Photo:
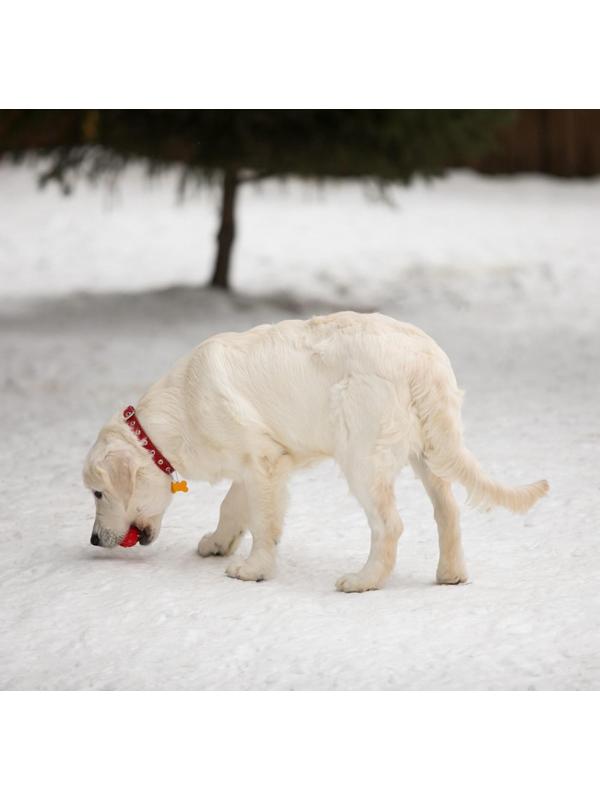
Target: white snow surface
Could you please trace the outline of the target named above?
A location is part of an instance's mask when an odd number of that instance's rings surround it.
[[[389,202],[373,201],[359,184],[270,183],[241,192],[232,297],[201,289],[212,259],[217,197],[207,189],[178,204],[173,173],[147,183],[139,169],[129,169],[114,194],[82,185],[67,199],[51,188],[38,192],[32,166],[1,166],[0,171],[0,347],[2,484],[0,515],[0,688],[8,689],[600,689],[599,494],[600,182],[561,182],[537,177],[494,179],[458,172],[443,180],[390,191]],[[194,551],[201,535],[214,529],[226,485],[192,484],[189,495],[176,495],[157,543],[147,548],[104,550],[89,545],[94,504],[81,482],[81,464],[102,423],[117,409],[135,401],[182,354],[214,332],[344,308],[377,309],[425,328],[449,354],[466,397],[464,416],[468,444],[492,476],[514,484],[547,477],[552,493],[525,517],[463,510],[463,532],[470,582],[461,586],[435,586],[437,543],[431,508],[422,488],[407,469],[397,481],[397,499],[405,524],[395,573],[382,591],[350,595],[334,592],[336,577],[363,564],[370,537],[363,514],[333,463],[294,475],[276,579],[255,585],[224,577],[224,559],[200,559]]]

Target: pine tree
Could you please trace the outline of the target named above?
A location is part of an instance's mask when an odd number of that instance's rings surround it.
[[[218,176],[223,184],[217,252],[211,284],[221,288],[229,288],[231,253],[235,232],[235,201],[241,183],[271,176],[299,176],[312,179],[335,178],[369,178],[382,182],[408,182],[417,175],[430,176],[441,174],[444,169],[482,154],[493,145],[497,129],[513,117],[510,111],[439,110],[168,110],[69,110],[65,111],[0,111],[0,157],[23,158],[27,153],[50,157],[50,166],[41,177],[41,183],[56,179],[69,192],[75,175],[83,174],[92,180],[105,173],[118,174],[130,160],[144,159],[150,173],[177,164],[182,166],[185,180],[211,180]]]

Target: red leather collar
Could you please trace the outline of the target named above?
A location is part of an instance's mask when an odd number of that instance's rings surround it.
[[[155,464],[170,477],[175,471],[174,467],[155,445],[146,433],[140,423],[136,415],[134,406],[129,405],[123,412],[123,417],[125,422],[130,428],[132,432],[137,438],[140,444],[150,453]]]

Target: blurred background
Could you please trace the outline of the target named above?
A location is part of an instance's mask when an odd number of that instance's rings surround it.
[[[33,111],[0,111],[0,157],[7,163],[26,163],[30,168],[17,171],[4,169],[3,180],[30,177],[41,188],[58,189],[66,196],[79,191],[70,204],[56,203],[54,215],[76,215],[75,207],[94,201],[81,182],[112,187],[112,196],[103,195],[104,207],[123,205],[106,217],[109,225],[130,214],[137,229],[149,210],[145,202],[134,216],[127,202],[138,191],[157,199],[139,177],[162,178],[164,213],[172,212],[174,204],[196,200],[196,224],[187,209],[174,215],[183,224],[183,214],[188,219],[185,252],[161,260],[161,279],[147,271],[140,285],[178,283],[203,284],[221,288],[244,287],[248,258],[242,249],[239,272],[234,269],[236,232],[248,230],[244,213],[251,214],[260,201],[244,199],[250,187],[269,187],[267,193],[280,207],[290,200],[272,191],[274,182],[295,178],[292,189],[335,182],[365,188],[372,198],[391,200],[393,188],[419,179],[439,176],[451,169],[468,168],[482,174],[540,174],[565,178],[587,178],[600,172],[600,111],[585,110],[475,111],[471,110],[409,111],[378,110],[336,111],[113,111],[109,110]],[[64,279],[65,265],[59,242],[47,242],[52,246],[37,261],[41,292]],[[94,264],[90,275],[82,263],[75,288],[90,289],[120,285],[107,277],[122,267],[131,268],[120,254],[113,263]],[[303,245],[304,236],[294,236],[294,209],[290,208],[262,232],[270,239],[282,239],[294,250]],[[103,261],[97,249],[107,244],[101,232],[77,258]],[[326,268],[327,250],[302,258],[302,269]],[[159,225],[145,240],[151,251],[162,245],[165,226]],[[294,280],[282,262],[276,268],[281,274],[275,288],[294,287]],[[266,243],[253,256],[266,262],[271,258],[273,245]],[[197,191],[207,186],[211,195],[201,206]],[[312,193],[312,202],[324,202],[334,195]],[[247,202],[254,208],[246,212],[239,204]],[[55,268],[54,254],[64,262]],[[215,207],[211,219],[206,205]],[[141,251],[140,259],[154,261]],[[136,245],[129,239],[127,250]]]
[[[597,578],[600,563],[594,528],[598,515],[600,292],[600,112],[593,110],[122,111],[98,110],[0,111],[0,379],[2,402],[0,458],[8,501],[0,509],[0,584],[11,592],[0,617],[8,659],[0,671],[6,688],[597,688],[600,675]],[[464,416],[468,443],[490,473],[513,484],[546,477],[552,493],[524,519],[465,514],[465,541],[473,583],[449,596],[430,588],[436,556],[430,507],[409,475],[398,482],[399,505],[407,530],[390,590],[360,598],[363,620],[354,601],[340,607],[330,589],[336,577],[364,560],[367,544],[366,522],[331,464],[294,477],[278,580],[256,592],[222,578],[223,563],[196,562],[192,553],[200,534],[212,529],[225,487],[195,486],[188,501],[173,503],[164,532],[151,553],[88,553],[94,505],[81,486],[80,465],[99,428],[113,412],[136,400],[179,357],[212,333],[346,308],[381,311],[425,328],[448,353],[466,397]],[[114,561],[138,567],[115,573]],[[352,657],[352,646],[364,648],[359,662]],[[258,628],[260,645],[247,637]]]

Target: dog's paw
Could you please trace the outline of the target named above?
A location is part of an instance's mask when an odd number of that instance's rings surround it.
[[[227,556],[232,552],[235,539],[229,543],[225,543],[217,538],[214,533],[203,536],[199,542],[197,550],[198,554],[203,557],[214,556]]]
[[[452,562],[444,564],[440,563],[438,566],[436,576],[436,580],[438,584],[447,585],[455,585],[467,582],[468,580],[468,574],[464,562],[461,561],[457,562]]]
[[[336,590],[344,592],[361,592],[378,589],[379,588],[372,580],[368,580],[365,576],[358,573],[350,573],[341,577],[336,583]]]
[[[245,560],[240,560],[236,559],[226,569],[225,574],[230,577],[242,580],[259,582],[268,579],[273,571],[264,564],[256,563],[252,563],[251,559]]]
[[[229,541],[224,541],[214,533],[207,533],[198,543],[198,555],[204,558],[208,556],[230,556],[237,547],[243,535],[244,531],[240,531],[237,535],[232,537]]]

